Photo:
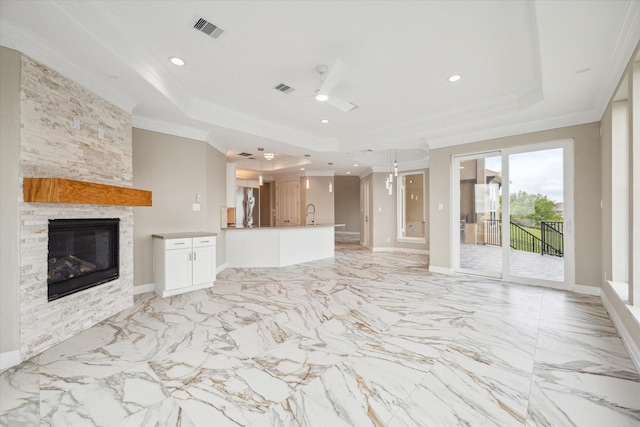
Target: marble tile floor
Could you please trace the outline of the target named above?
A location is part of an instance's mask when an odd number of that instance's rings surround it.
[[[547,255],[542,255],[530,252],[518,250],[510,248],[510,272],[511,276],[539,279],[562,282],[564,281],[564,258]],[[461,267],[465,269],[501,274],[502,272],[502,250],[501,246],[485,245],[462,244],[460,247]]]
[[[279,269],[228,269],[221,273],[214,288],[163,299],[151,293],[136,296],[134,306],[0,375],[0,426],[333,426],[640,426],[640,378],[598,297],[462,276],[447,276],[429,273],[426,256],[406,253],[368,252],[356,244],[338,243],[335,258]]]

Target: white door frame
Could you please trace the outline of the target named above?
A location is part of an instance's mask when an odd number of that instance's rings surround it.
[[[460,164],[465,161],[480,159],[488,157],[493,157],[502,156],[502,152],[498,150],[462,155],[452,157],[452,181],[451,186],[452,210],[451,221],[452,239],[451,243],[453,260],[452,264],[454,272],[459,273],[496,278],[502,278],[502,274],[497,274],[490,272],[465,269],[460,266],[460,220],[459,216],[460,210]],[[504,264],[502,269],[504,272]]]
[[[505,148],[498,150],[456,156],[452,156],[451,167],[451,196],[452,200],[451,231],[452,264],[453,272],[500,278],[506,281],[564,289],[572,289],[575,285],[575,245],[574,222],[574,139],[565,139]],[[503,242],[510,242],[510,230],[508,218],[510,218],[509,193],[509,171],[508,158],[510,154],[547,150],[558,148],[563,148],[564,222],[564,282],[553,281],[516,276],[512,276],[509,271],[510,260],[509,253],[509,245]],[[458,216],[460,209],[460,162],[479,158],[495,156],[502,155],[502,192],[503,196],[502,211],[502,249],[502,276],[498,277],[494,274],[460,268],[460,237],[459,229],[460,225]]]
[[[371,248],[370,235],[370,196],[370,180],[363,180],[363,214],[362,218],[363,226],[363,240],[361,244],[366,247]]]

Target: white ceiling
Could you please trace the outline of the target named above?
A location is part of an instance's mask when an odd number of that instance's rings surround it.
[[[306,169],[358,174],[368,168],[385,169],[395,157],[402,169],[427,166],[429,149],[438,147],[599,120],[640,37],[640,2],[636,1],[112,1],[0,1],[0,44],[19,50],[53,68],[133,114],[134,126],[208,141],[235,162],[240,151],[257,155],[259,146],[283,159],[276,165],[246,159],[238,162],[239,167],[268,170],[277,174]],[[331,65],[338,59],[343,60],[349,71],[331,93],[360,107],[347,113],[312,98],[321,78],[314,69],[319,64]],[[203,17],[226,31],[217,41],[191,28],[196,17]],[[285,96],[272,88],[282,82],[296,89]],[[169,56],[179,56],[188,63],[182,68],[168,63]],[[448,82],[451,74],[462,74],[460,82]]]

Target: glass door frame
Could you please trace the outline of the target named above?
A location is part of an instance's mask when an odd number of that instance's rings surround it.
[[[504,159],[502,150],[494,150],[490,151],[463,155],[454,155],[452,158],[452,213],[451,217],[452,243],[451,242],[452,251],[453,271],[456,273],[469,274],[500,279],[503,277],[504,268],[504,264],[502,265],[502,272],[497,274],[490,271],[473,270],[461,267],[461,261],[460,256],[461,252],[460,231],[460,220],[459,216],[460,210],[460,167],[462,162],[490,157],[501,157],[504,164]],[[504,263],[504,255],[502,263]]]
[[[575,247],[574,224],[574,139],[563,139],[539,143],[503,148],[497,150],[452,156],[451,163],[451,227],[452,269],[454,273],[467,274],[494,278],[517,283],[536,285],[560,289],[570,289],[575,283]],[[564,224],[564,282],[511,275],[510,270],[510,245],[503,242],[510,242],[510,231],[509,220],[504,220],[510,218],[509,190],[509,155],[514,154],[563,148]],[[482,271],[460,268],[460,221],[459,217],[460,209],[460,164],[465,161],[497,156],[502,157],[502,248],[502,272],[498,274]]]

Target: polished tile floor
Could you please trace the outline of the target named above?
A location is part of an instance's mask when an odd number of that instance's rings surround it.
[[[403,253],[370,253],[354,245],[338,244],[336,258],[279,269],[225,269],[213,289],[162,299],[150,293],[137,296],[133,307],[0,375],[0,425],[111,426],[394,426],[623,426],[640,425],[640,378],[598,297],[459,276],[455,277],[428,273],[426,256]]]
[[[551,281],[564,282],[564,266],[565,258],[547,255],[543,255],[509,248],[509,274],[515,277],[531,278]],[[499,246],[487,245],[460,244],[460,266],[465,269],[496,274],[501,275],[503,270],[502,247]]]

